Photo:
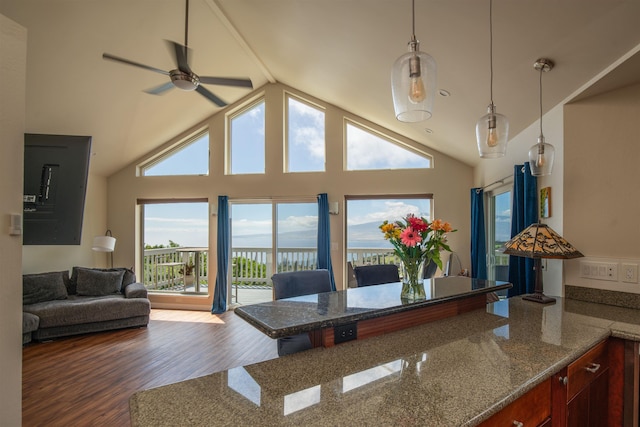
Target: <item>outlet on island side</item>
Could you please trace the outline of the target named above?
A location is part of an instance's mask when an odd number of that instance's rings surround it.
[[[357,323],[351,323],[334,327],[334,344],[337,344],[357,339]]]

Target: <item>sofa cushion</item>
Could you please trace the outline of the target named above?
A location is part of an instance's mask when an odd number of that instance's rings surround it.
[[[75,266],[72,270],[72,274],[69,281],[68,292],[69,295],[73,295],[77,293],[77,278],[79,270],[88,270],[104,272],[123,271],[124,273],[120,290],[119,291],[123,293],[126,286],[132,283],[136,283],[136,278],[135,274],[132,269],[124,268],[95,268],[81,267]]]
[[[24,311],[39,316],[39,329],[102,322],[144,316],[148,316],[150,312],[150,301],[145,298],[126,298],[119,293],[106,296],[99,296],[93,297],[72,295],[66,300],[49,301],[30,305],[22,307]]]
[[[68,278],[68,272],[61,271],[55,272],[23,275],[23,305],[32,304],[41,302],[68,298],[64,279],[65,273]]]
[[[124,274],[124,271],[101,271],[89,269],[79,269],[77,274],[76,291],[79,296],[100,296],[120,293]]]

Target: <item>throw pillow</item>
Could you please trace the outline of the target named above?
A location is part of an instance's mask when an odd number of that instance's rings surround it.
[[[36,303],[61,299],[67,299],[67,289],[65,285],[64,274],[68,276],[68,272],[61,271],[59,272],[54,272],[35,274],[23,275],[23,305],[35,304]]]
[[[122,282],[121,287],[119,291],[124,293],[124,288],[128,285],[136,282],[136,278],[135,274],[132,269],[124,268],[95,268],[81,267],[75,266],[73,268],[71,277],[69,281],[70,283],[70,287],[69,294],[76,294],[78,271],[82,269],[95,271],[106,272],[123,271],[124,273]]]
[[[101,296],[119,293],[121,288],[124,271],[103,271],[88,269],[78,269],[77,274],[77,284],[76,286],[77,294],[83,296]]]

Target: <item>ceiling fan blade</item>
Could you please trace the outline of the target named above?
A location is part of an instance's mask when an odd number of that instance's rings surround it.
[[[143,91],[146,93],[156,95],[161,95],[165,93],[167,91],[175,87],[175,86],[171,81],[149,89]]]
[[[196,89],[196,91],[220,107],[223,107],[227,105],[227,103],[223,101],[211,92],[202,86],[200,84]]]
[[[232,78],[218,77],[202,76],[199,77],[200,83],[209,84],[231,86],[254,88],[250,79],[244,79]]]
[[[138,67],[168,76],[169,76],[169,72],[156,68],[142,64],[129,60],[119,57],[107,53],[103,53],[102,57],[105,59],[111,60]]]
[[[188,63],[187,55],[192,51],[188,48],[178,43],[168,40],[166,40],[170,47],[172,51],[179,70],[186,73],[192,73]]]

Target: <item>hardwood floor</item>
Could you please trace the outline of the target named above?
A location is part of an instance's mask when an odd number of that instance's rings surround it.
[[[128,400],[134,392],[201,376],[238,366],[259,362],[277,357],[276,342],[254,328],[230,311],[221,315],[200,312],[153,309],[148,328],[121,330],[61,339],[50,342],[29,344],[23,348],[23,426],[130,426]]]

